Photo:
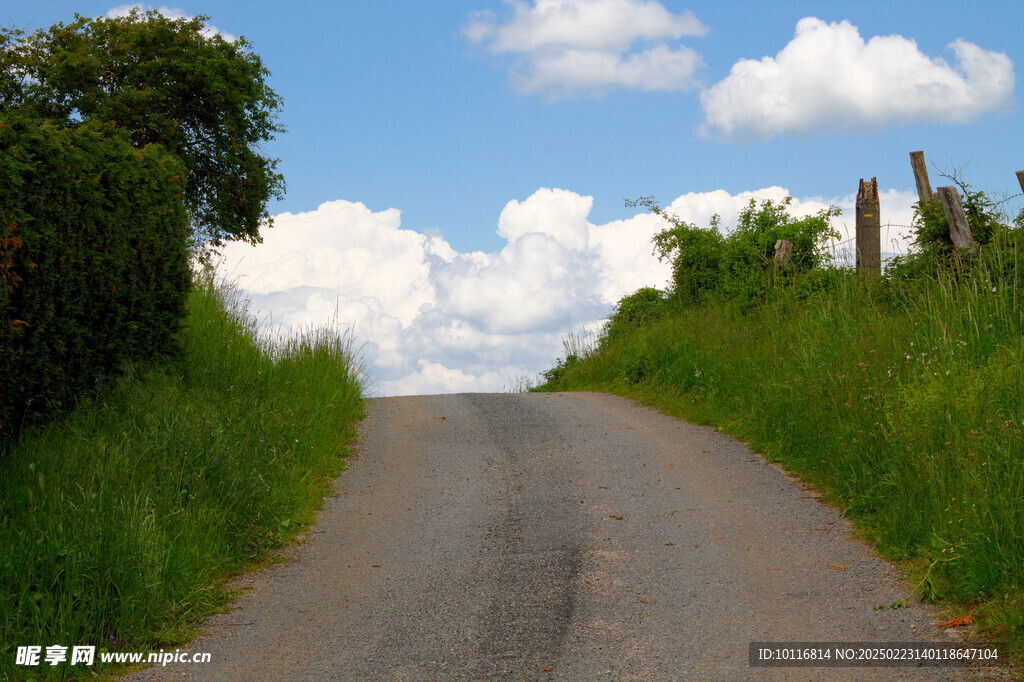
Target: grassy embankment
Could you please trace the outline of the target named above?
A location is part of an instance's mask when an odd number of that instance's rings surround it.
[[[155,651],[181,643],[204,617],[227,603],[226,577],[263,561],[312,520],[333,475],[340,471],[361,410],[362,376],[348,336],[323,330],[274,344],[258,340],[255,325],[233,293],[204,283],[191,292],[180,357],[162,366],[135,367],[80,404],[71,415],[47,427],[29,429],[0,461],[0,678],[85,676],[104,671],[97,665],[15,667],[16,646],[68,646],[97,645],[97,651]]]
[[[567,357],[546,373],[548,382],[538,390],[602,390],[633,397],[663,410],[731,433],[820,488],[863,532],[884,556],[902,561],[909,568],[919,597],[948,605],[951,615],[970,613],[983,629],[1020,654],[1024,649],[1024,373],[1024,274],[1017,242],[991,247],[970,272],[945,271],[935,276],[868,282],[847,270],[818,270],[800,284],[772,290],[759,305],[718,298],[690,308],[666,303],[653,307],[646,321],[623,324],[589,348],[574,336],[567,341]]]

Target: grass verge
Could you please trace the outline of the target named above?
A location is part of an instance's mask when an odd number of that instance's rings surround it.
[[[227,603],[226,578],[264,559],[312,521],[333,476],[341,470],[362,409],[362,378],[349,335],[322,329],[275,343],[262,341],[236,292],[199,281],[190,295],[180,357],[166,365],[133,366],[59,422],[27,431],[0,461],[0,678],[15,679],[79,677],[112,671],[99,662],[101,652],[158,650],[184,641],[202,618]],[[96,665],[15,666],[17,646],[48,646],[86,645],[97,646]]]
[[[827,499],[853,520],[883,555],[909,568],[920,598],[949,606],[952,616],[970,612],[982,629],[1018,656],[1024,651],[1024,389],[1024,305],[1019,292],[1016,253],[1005,252],[1006,260],[911,283],[865,281],[840,270],[817,274],[815,286],[780,289],[756,306],[723,300],[665,312],[559,361],[540,390],[601,390],[633,397],[666,411],[734,435],[826,492]]]

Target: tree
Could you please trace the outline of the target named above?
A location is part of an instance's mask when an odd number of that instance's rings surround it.
[[[195,238],[217,245],[228,239],[259,243],[259,227],[270,223],[267,202],[284,194],[284,178],[275,172],[277,161],[262,154],[258,146],[285,129],[275,121],[282,100],[264,81],[269,74],[244,37],[231,42],[205,28],[206,15],[172,20],[153,10],[142,14],[135,8],[127,16],[95,19],[77,15],[71,24],[60,23],[26,37],[16,30],[0,29],[0,111],[17,108],[39,118],[52,120],[62,127],[76,127],[89,120],[105,121],[122,129],[137,148],[156,142],[183,161],[188,172],[184,193]]]

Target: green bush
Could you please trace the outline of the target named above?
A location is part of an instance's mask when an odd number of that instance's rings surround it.
[[[67,130],[10,111],[0,118],[0,436],[11,436],[24,421],[69,407],[77,395],[130,359],[142,360],[170,352],[181,320],[190,279],[188,256],[188,218],[181,200],[184,174],[182,163],[155,145],[136,149],[112,126],[94,123]]]
[[[613,337],[625,332],[627,329],[634,328],[662,316],[665,306],[666,300],[660,291],[652,287],[643,287],[635,292],[622,298],[609,318],[604,329],[604,336]]]
[[[754,301],[761,300],[774,282],[809,272],[824,263],[826,255],[822,248],[829,239],[838,237],[838,233],[831,227],[830,218],[839,215],[839,208],[831,207],[812,216],[795,219],[787,212],[792,199],[788,197],[779,203],[764,199],[759,205],[754,199],[741,211],[736,229],[723,235],[719,216],[714,216],[709,227],[703,229],[662,211],[649,197],[632,203],[644,205],[670,222],[671,226],[654,236],[655,253],[660,259],[672,262],[672,291],[676,299],[684,305],[698,305],[713,295],[742,297]],[[784,267],[776,267],[773,261],[775,245],[780,239],[793,243],[791,262]]]
[[[954,178],[954,182],[959,186],[961,202],[973,237],[980,247],[976,252],[956,250],[950,238],[949,227],[939,198],[915,204],[912,244],[914,248],[909,254],[891,259],[886,268],[885,279],[891,294],[911,282],[925,278],[934,279],[952,275],[958,277],[983,263],[986,270],[997,274],[1005,269],[1010,261],[1015,261],[1020,234],[1024,226],[1024,210],[1020,213],[1011,225],[1006,225],[1007,217],[1000,212],[998,205],[983,192],[974,190],[964,182]]]
[[[572,369],[579,361],[578,356],[571,354],[564,359],[558,359],[554,367],[541,373],[546,383],[552,385],[558,384],[568,371]]]
[[[672,291],[676,299],[684,305],[697,305],[720,287],[724,262],[724,239],[717,229],[717,223],[710,228],[700,228],[677,219],[671,219],[673,226],[654,236],[655,250],[660,260],[669,260],[672,265]]]
[[[936,197],[924,202],[915,203],[914,235],[913,244],[923,251],[937,251],[942,254],[951,253],[954,249],[949,233],[949,226],[943,209],[941,200]],[[973,237],[980,245],[988,244],[1003,227],[995,203],[984,192],[974,191],[965,183],[959,181],[961,202]]]
[[[786,278],[811,271],[824,263],[828,256],[822,248],[828,240],[839,236],[830,223],[831,218],[840,214],[839,208],[831,207],[811,216],[795,219],[787,212],[792,198],[787,196],[780,204],[765,199],[759,206],[753,198],[740,214],[736,229],[723,239],[724,255],[724,270],[720,287],[726,295],[758,296],[770,286],[773,276]],[[787,240],[793,244],[791,260],[787,267],[777,269],[774,265],[775,244],[780,240]],[[717,221],[713,219],[713,225],[717,228]]]

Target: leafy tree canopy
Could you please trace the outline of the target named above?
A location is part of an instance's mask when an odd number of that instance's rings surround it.
[[[15,108],[65,127],[76,127],[89,120],[105,121],[122,128],[137,147],[158,143],[183,161],[188,171],[185,197],[196,238],[219,246],[225,239],[259,243],[259,226],[270,223],[267,202],[284,194],[284,178],[275,172],[277,161],[260,153],[259,145],[285,130],[275,120],[282,101],[264,80],[270,74],[244,38],[229,42],[205,28],[206,15],[172,20],[153,10],[142,14],[136,9],[126,16],[111,18],[87,18],[76,14],[71,24],[60,23],[27,36],[14,29],[0,29],[0,112]]]

